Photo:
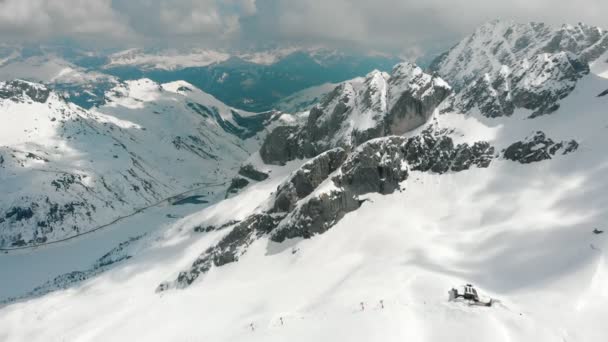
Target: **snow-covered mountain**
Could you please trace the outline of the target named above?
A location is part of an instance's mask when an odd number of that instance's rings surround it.
[[[248,63],[268,66],[279,62],[289,56],[298,53],[306,54],[319,64],[329,64],[349,56],[346,52],[320,47],[302,47],[294,46],[264,50],[242,51],[227,51],[197,48],[187,49],[148,49],[138,48],[121,51],[109,55],[105,69],[120,66],[126,66],[139,67],[145,69],[173,70],[191,67],[203,67],[226,61],[233,57]]]
[[[608,32],[600,28],[590,26],[580,23],[576,26],[566,25],[556,28],[540,23],[519,24],[511,22],[493,21],[482,26],[451,49],[439,57],[431,65],[429,69],[442,77],[458,90],[459,94],[452,98],[446,111],[468,112],[476,110],[489,117],[512,115],[516,107],[531,110],[531,117],[550,113],[559,108],[559,102],[571,92],[580,78],[589,73],[588,63],[592,63],[608,51]]]
[[[87,111],[70,103],[45,86],[25,81],[0,82],[0,146],[0,161],[3,199],[0,203],[0,248],[27,246],[59,240],[83,233],[173,195],[208,184],[226,184],[242,160],[259,147],[259,137],[268,123],[278,117],[272,112],[257,114],[232,109],[211,96],[184,82],[175,82],[162,85],[144,79],[120,84],[107,93],[107,105]]]
[[[368,140],[390,134],[402,134],[419,126],[426,122],[440,103],[450,94],[451,88],[441,79],[425,73],[418,67],[410,63],[397,64],[390,75],[376,70],[365,77],[342,83],[322,99],[320,103],[311,109],[306,124],[300,125],[279,127],[269,135],[259,153],[265,162],[281,164],[296,158],[313,157],[329,149],[337,147],[353,148]]]
[[[358,341],[606,341],[608,334],[601,325],[608,314],[608,275],[606,227],[608,220],[608,156],[603,150],[608,144],[608,54],[595,49],[603,40],[590,43],[582,39],[604,31],[565,26],[561,35],[541,24],[516,25],[510,30],[498,22],[478,29],[489,37],[504,37],[505,32],[525,32],[527,57],[504,61],[496,55],[505,45],[490,49],[469,37],[456,46],[471,46],[463,56],[476,54],[487,62],[428,73],[411,63],[399,63],[390,74],[378,71],[338,85],[307,113],[282,116],[270,125],[245,124],[239,142],[266,126],[271,132],[243,156],[226,162],[234,168],[230,197],[176,222],[162,219],[175,212],[174,206],[156,208],[100,235],[76,239],[64,248],[44,248],[25,254],[11,253],[0,256],[0,266],[6,278],[0,291],[6,305],[0,308],[0,339],[12,341],[63,340]],[[141,125],[157,139],[175,132],[186,112],[226,120],[214,129],[236,135],[229,127],[255,115],[226,108],[184,82],[160,85],[146,80],[121,85],[108,95],[110,103],[90,113],[115,120],[117,126]],[[473,283],[480,295],[494,299],[489,307],[449,298],[448,290]],[[54,95],[44,88],[32,84],[11,102],[35,102]],[[573,29],[586,34],[575,39],[584,52],[574,50],[568,42]],[[546,49],[550,37],[561,37],[552,51]],[[151,157],[164,153],[157,142],[136,137],[160,150]],[[171,125],[156,118],[169,116]]]
[[[581,23],[574,25],[564,25],[560,27],[554,27],[541,23],[531,23],[523,24],[507,21],[496,20],[485,24],[432,62],[429,68],[437,73],[446,80],[456,89],[460,89],[468,83],[477,79],[485,74],[495,74],[500,72],[504,65],[513,66],[523,61],[530,60],[543,53],[569,52],[579,57],[585,62],[593,62],[608,50],[608,32],[598,27],[589,26]]]
[[[0,51],[0,81],[8,81],[16,79],[20,79],[47,84],[64,97],[74,103],[87,108],[97,105],[103,104],[105,92],[118,84],[119,80],[115,77],[94,69],[79,66],[53,51],[39,51],[35,53],[30,53],[17,46],[5,46],[6,57],[2,59]]]
[[[258,112],[274,109],[274,104],[295,92],[327,83],[337,83],[365,74],[374,69],[389,70],[399,59],[382,55],[341,51],[323,48],[292,47],[245,51],[228,51],[198,48],[167,49],[151,48],[134,48],[122,51],[91,51],[70,45],[42,46],[14,45],[1,44],[0,49],[0,81],[20,79],[48,84],[72,102],[84,108],[104,105],[104,93],[121,81],[148,78],[160,83],[184,80],[213,95],[223,102],[236,107]]]

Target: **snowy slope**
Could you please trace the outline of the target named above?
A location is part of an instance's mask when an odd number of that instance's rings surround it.
[[[608,211],[608,156],[603,152],[608,143],[606,108],[608,84],[604,56],[596,59],[584,73],[562,73],[574,65],[571,50],[535,54],[527,67],[487,70],[492,77],[503,75],[521,91],[553,90],[560,102],[548,115],[533,115],[536,109],[515,105],[509,115],[488,116],[477,104],[492,102],[491,92],[477,98],[474,107],[462,114],[456,106],[434,110],[451,89],[446,83],[411,64],[399,64],[390,76],[377,72],[338,87],[301,123],[302,117],[281,116],[289,125],[275,129],[265,140],[276,152],[307,147],[301,126],[321,128],[313,133],[332,143],[313,153],[285,153],[276,165],[264,163],[264,149],[248,157],[249,177],[264,174],[267,178],[252,182],[231,197],[176,222],[165,218],[176,214],[174,207],[159,207],[99,236],[100,248],[89,238],[74,240],[62,248],[45,248],[23,255],[12,253],[0,256],[0,266],[8,280],[0,291],[0,300],[7,300],[0,309],[0,340],[17,341],[177,340],[234,341],[606,341],[608,334],[602,323],[608,312],[608,264],[606,260]],[[161,110],[165,100],[204,98],[184,82],[160,86],[143,80],[117,87],[108,106],[99,109],[99,116],[110,110],[115,121],[143,126],[148,120],[146,106],[170,117],[170,123],[179,126],[180,118]],[[427,105],[428,121],[409,126],[414,130],[387,129],[357,145],[333,143],[336,136],[348,137],[375,117],[385,118],[397,109],[405,118],[422,105]],[[468,283],[474,284],[482,295],[496,299],[490,308],[449,301],[447,290]],[[218,105],[215,111],[194,106],[197,114],[239,123],[237,117],[251,117],[247,112],[235,116]],[[34,89],[27,98],[45,96]],[[492,85],[494,91],[506,89]]]
[[[273,192],[302,161],[282,167],[266,166],[272,177],[245,190],[241,194],[160,230],[135,256],[98,276],[42,297],[6,306],[0,310],[0,338],[10,341],[61,340],[73,341],[118,340],[308,341],[312,340],[387,341],[443,341],[447,339],[475,341],[604,341],[607,337],[601,321],[606,316],[608,269],[605,252],[608,245],[605,236],[592,234],[593,228],[605,228],[608,195],[605,175],[608,162],[602,150],[606,143],[605,99],[595,95],[608,86],[608,80],[587,75],[555,114],[530,120],[526,111],[519,111],[509,118],[488,119],[480,115],[445,114],[437,116],[431,126],[449,129],[456,143],[487,141],[500,150],[540,129],[555,140],[575,139],[582,145],[576,152],[525,165],[503,159],[494,160],[489,167],[443,174],[415,171],[400,186],[405,190],[388,195],[371,194],[359,210],[349,213],[326,233],[310,238],[275,243],[265,237],[255,240],[237,262],[213,268],[185,289],[154,293],[158,283],[175,277],[203,251],[218,242],[231,228],[197,234],[192,229],[245,218]],[[447,301],[447,289],[471,281],[485,294],[501,301],[490,309]]]
[[[54,241],[82,233],[186,190],[212,184],[226,183],[237,170],[240,163],[256,150],[265,124],[273,118],[273,112],[257,115],[232,109],[190,85],[173,83],[162,86],[147,79],[120,84],[107,94],[108,105],[88,111],[69,103],[45,86],[24,81],[5,82],[0,85],[0,116],[1,120],[0,161],[3,199],[0,203],[0,244],[3,248],[24,246]],[[187,86],[188,91],[182,92],[178,88]]]

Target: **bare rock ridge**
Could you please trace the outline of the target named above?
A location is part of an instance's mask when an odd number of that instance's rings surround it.
[[[0,99],[9,99],[15,102],[31,100],[36,102],[43,103],[48,99],[51,92],[50,89],[43,85],[21,80],[12,80],[14,81],[0,82]]]
[[[441,109],[445,111],[467,113],[476,108],[486,117],[511,116],[517,108],[524,108],[532,111],[531,118],[546,114],[550,114],[559,108],[559,101],[569,95],[574,89],[578,80],[589,73],[589,66],[575,55],[566,51],[553,54],[545,53],[517,64],[512,68],[505,66],[499,71],[492,74],[486,74],[480,77],[450,99],[450,106]]]
[[[565,154],[575,151],[578,145],[575,141],[556,143],[542,132],[538,132],[532,137],[511,145],[500,154],[487,142],[481,141],[470,144],[455,144],[448,131],[436,129],[431,125],[415,137],[390,136],[374,139],[362,144],[349,153],[344,148],[335,148],[322,153],[304,164],[282,183],[272,197],[268,208],[252,215],[240,222],[230,222],[220,228],[233,227],[230,232],[215,245],[203,252],[187,270],[180,273],[176,280],[160,284],[156,290],[162,291],[175,287],[181,288],[189,285],[212,268],[236,261],[246,252],[249,245],[265,235],[272,241],[280,243],[288,239],[313,237],[330,229],[348,213],[358,209],[365,201],[364,195],[371,193],[389,194],[400,190],[401,183],[407,179],[411,171],[433,172],[439,174],[464,171],[473,167],[487,168],[496,157],[525,164],[549,159],[559,151]],[[214,226],[200,231],[214,230]]]
[[[608,50],[608,33],[600,28],[582,24],[566,25],[556,28],[540,23],[517,24],[511,22],[493,21],[482,26],[431,63],[429,70],[436,73],[448,82],[456,91],[441,109],[442,113],[454,111],[468,113],[477,108],[482,115],[489,117],[511,116],[516,108],[524,108],[532,111],[531,118],[551,113],[559,108],[559,102],[573,91],[578,80],[589,73],[588,64],[596,60]]]
[[[342,147],[349,150],[368,140],[392,134],[401,134],[425,123],[439,105],[451,92],[451,88],[440,78],[424,73],[422,69],[410,63],[401,63],[394,68],[391,75],[375,71],[366,76],[364,80],[356,80],[344,83],[337,87],[311,110],[306,124],[301,126],[287,126],[279,127],[270,133],[260,151],[262,159],[268,164],[281,164],[296,158],[313,157],[331,148]]]

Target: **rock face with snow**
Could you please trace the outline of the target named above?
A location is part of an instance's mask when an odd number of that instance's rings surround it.
[[[503,152],[504,158],[524,164],[550,159],[559,152],[564,155],[576,151],[579,145],[575,140],[556,142],[546,136],[542,131],[538,131],[532,136],[528,137],[523,141],[516,142],[506,148]]]
[[[443,80],[425,73],[418,67],[409,63],[397,64],[390,75],[377,71],[372,72],[362,80],[356,80],[339,85],[311,110],[305,126],[282,127],[270,133],[260,152],[262,158],[265,162],[280,164],[295,158],[311,157],[334,147],[342,147],[349,149],[371,139],[391,134],[401,134],[419,126],[426,122],[435,109],[450,93],[451,89]]]
[[[268,178],[269,176],[268,174],[260,171],[256,169],[255,168],[254,166],[250,164],[246,164],[239,169],[239,175],[243,176],[256,181],[262,181]]]
[[[523,61],[533,59],[537,56],[546,53],[551,54],[563,52],[568,52],[579,57],[582,63],[592,62],[608,50],[608,32],[596,27],[579,24],[574,26],[570,25],[564,25],[558,28],[554,28],[549,25],[541,23],[534,23],[520,24],[511,22],[493,21],[479,27],[473,34],[464,39],[448,51],[441,55],[431,64],[430,69],[436,72],[458,91],[485,74],[494,74],[499,73],[503,66],[514,66]]]
[[[13,80],[15,81],[0,82],[0,99],[9,99],[15,102],[22,102],[30,100],[41,103],[45,103],[50,94],[50,90],[45,86],[29,82],[18,80]]]
[[[164,291],[174,286],[181,287],[190,285],[193,281],[213,267],[236,261],[247,251],[247,247],[257,239],[267,235],[273,241],[278,243],[295,238],[309,238],[327,231],[341,220],[347,213],[357,210],[364,201],[360,196],[371,193],[390,194],[400,189],[400,183],[407,179],[410,169],[439,173],[464,171],[472,167],[487,168],[494,157],[494,148],[486,142],[477,142],[471,145],[465,143],[454,146],[452,140],[441,131],[437,132],[431,126],[419,135],[409,138],[390,136],[367,141],[348,154],[344,148],[336,148],[325,152],[305,163],[282,183],[270,200],[269,209],[252,215],[236,225],[218,244],[202,253],[187,271],[182,272],[174,282],[160,284],[157,290]]]
[[[419,135],[408,140],[404,147],[407,157],[407,161],[413,170],[418,171],[429,171],[441,174],[451,171],[457,172],[467,170],[474,166],[481,168],[485,168],[489,166],[494,156],[495,148],[486,142],[476,142],[471,145],[464,143],[455,145],[452,138],[443,131],[438,132],[429,127]]]
[[[303,165],[289,177],[290,178],[278,187],[272,212],[290,212],[295,208],[297,201],[304,198],[314,191],[318,186],[326,180],[329,175],[339,168],[346,158],[347,155],[345,150],[341,148],[337,148],[325,152]]]
[[[432,63],[430,69],[445,78],[458,91],[441,111],[446,112],[452,111],[467,113],[477,108],[486,117],[511,116],[517,107],[532,111],[531,118],[554,112],[559,106],[559,101],[571,93],[580,79],[589,73],[588,63],[592,62],[608,50],[608,33],[596,27],[592,27],[581,24],[574,26],[565,25],[558,29],[542,24],[517,24],[506,22],[494,21],[481,27]]]
[[[559,108],[559,101],[573,91],[578,80],[589,73],[589,66],[571,53],[563,52],[552,54],[541,54],[517,64],[513,70],[506,65],[498,72],[492,75],[486,74],[466,87],[451,100],[452,106],[443,111],[455,111],[466,113],[476,108],[485,116],[490,117],[509,116],[513,114],[516,108],[523,108],[532,111],[531,118],[551,113]]]
[[[85,110],[70,103],[46,86],[24,81],[13,81],[0,83],[0,186],[3,196],[0,200],[0,248],[12,248],[48,243],[81,234],[184,191],[210,184],[226,183],[232,175],[227,169],[234,169],[258,147],[259,133],[278,117],[273,113],[254,114],[235,110],[197,89],[183,82],[161,85],[148,80],[122,83],[107,94],[107,105],[96,109]]]

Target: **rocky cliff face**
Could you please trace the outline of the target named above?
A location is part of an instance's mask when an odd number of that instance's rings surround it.
[[[260,152],[262,158],[266,163],[279,164],[296,158],[311,157],[334,147],[343,147],[349,150],[365,141],[390,134],[401,134],[425,123],[437,107],[451,93],[451,88],[443,80],[425,73],[418,67],[410,63],[401,63],[396,66],[390,75],[377,71],[372,72],[362,80],[355,80],[341,84],[332,91],[317,105],[311,109],[306,124],[301,126],[281,127],[270,133]]]
[[[557,142],[546,136],[544,132],[538,131],[533,134],[522,141],[516,142],[508,146],[503,152],[504,158],[509,160],[516,161],[523,164],[527,164],[550,159],[554,156],[559,153],[563,155],[571,153],[577,150],[579,146],[578,142],[574,140]]]
[[[457,91],[441,110],[445,112],[469,113],[476,109],[486,117],[510,116],[518,107],[532,111],[531,118],[554,112],[559,106],[559,102],[574,90],[578,80],[589,73],[588,63],[593,62],[608,50],[608,33],[599,28],[580,24],[575,26],[567,25],[557,28],[538,23],[518,24],[507,22],[494,21],[484,25],[434,61],[429,68],[449,82]]]
[[[159,285],[158,290],[163,291],[173,287],[185,287],[213,267],[236,261],[253,241],[264,236],[275,242],[296,238],[310,238],[330,229],[348,213],[358,209],[365,200],[362,196],[371,193],[389,194],[401,190],[401,183],[407,179],[411,170],[436,173],[459,172],[473,167],[486,168],[498,156],[494,154],[495,148],[483,141],[472,144],[455,144],[446,131],[435,129],[432,124],[415,137],[389,136],[371,140],[362,144],[349,153],[343,148],[331,149],[306,162],[280,185],[270,200],[268,208],[237,223],[229,223],[235,227],[215,246],[202,253],[189,269],[181,273],[176,280]]]
[[[447,107],[441,110],[446,111],[467,113],[477,108],[482,115],[489,117],[511,116],[517,108],[524,108],[532,111],[531,118],[551,113],[559,108],[559,101],[567,96],[573,91],[578,80],[589,73],[589,66],[575,55],[566,51],[553,54],[544,53],[518,63],[512,68],[504,65],[500,71],[490,74],[484,74],[451,98]]]
[[[21,80],[12,80],[14,81],[0,82],[0,99],[9,99],[15,102],[32,101],[42,103],[46,102],[50,95],[50,90],[43,85]]]
[[[564,25],[557,28],[541,23],[533,23],[521,24],[512,22],[492,21],[480,27],[473,33],[433,61],[429,69],[436,72],[458,91],[485,74],[496,74],[505,66],[512,67],[525,60],[530,60],[541,54],[547,53],[551,54],[563,52],[568,52],[578,57],[582,63],[589,63],[595,60],[608,50],[608,32],[596,27],[583,24],[571,25]]]

